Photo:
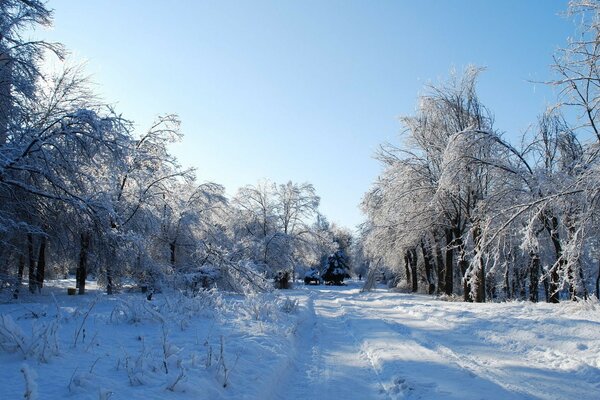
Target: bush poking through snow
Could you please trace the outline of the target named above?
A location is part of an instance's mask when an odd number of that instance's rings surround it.
[[[93,384],[96,378],[93,372],[94,368],[100,359],[101,358],[97,358],[90,367],[88,371],[79,372],[79,368],[75,368],[69,382],[68,387],[70,393],[76,392],[78,391],[84,393],[88,391],[88,387]]]
[[[35,371],[31,370],[27,364],[23,364],[20,370],[24,377],[25,381],[25,387],[24,396],[23,396],[25,400],[37,400],[38,398],[37,389],[37,385],[35,381],[37,377]]]
[[[186,371],[183,365],[181,360],[178,360],[177,365],[179,372],[177,376],[170,382],[166,388],[168,390],[172,392],[174,392],[176,387],[180,382],[185,380],[186,378]]]
[[[237,356],[233,366],[230,368],[227,366],[225,358],[224,342],[224,338],[221,334],[220,341],[220,350],[217,361],[217,373],[222,373],[222,385],[224,388],[228,387],[230,374],[237,364],[237,362],[239,359],[239,354]]]
[[[168,367],[171,361],[175,359],[179,362],[180,360],[176,357],[180,350],[177,346],[173,345],[168,339],[168,331],[164,323],[161,325],[162,331],[162,337],[161,335],[162,343],[162,354],[163,358],[162,361],[164,369],[166,374],[169,374],[169,369]]]
[[[0,315],[0,348],[4,351],[11,353],[21,352],[25,358],[28,352],[28,348],[24,334],[20,327],[16,325],[14,321],[10,315]]]
[[[99,300],[99,297],[96,297],[90,304],[88,309],[87,311],[83,316],[81,323],[79,327],[75,333],[73,343],[73,347],[76,347],[79,338],[83,331],[82,342],[85,340],[85,328],[84,330],[85,323],[87,319],[96,305]]]
[[[271,295],[267,300],[266,296],[258,294],[252,294],[245,297],[242,310],[250,318],[255,321],[270,321],[277,317],[278,310],[277,305]]]
[[[42,362],[47,362],[50,357],[59,354],[59,348],[57,336],[58,326],[58,320],[53,320],[46,324],[34,322],[31,337],[27,337],[23,331],[14,321],[9,315],[0,315],[0,349],[7,352],[12,353],[18,352],[22,354],[24,358],[33,357]]]
[[[110,321],[113,323],[121,323],[138,324],[145,320],[164,323],[164,317],[157,311],[153,309],[145,299],[120,299],[114,308],[110,315]]]
[[[287,314],[291,314],[296,312],[298,308],[298,300],[296,299],[291,299],[288,297],[284,297],[286,298],[281,299],[278,301],[279,305],[279,309],[283,312]]]

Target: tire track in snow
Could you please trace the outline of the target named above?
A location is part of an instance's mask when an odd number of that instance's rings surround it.
[[[381,388],[380,393],[384,394],[387,398],[392,400],[403,399],[422,399],[443,397],[447,393],[434,391],[437,385],[432,382],[412,382],[399,370],[387,371],[388,379],[386,379],[380,366],[381,358],[374,353],[379,349],[372,347],[371,339],[363,335],[360,339],[356,334],[362,330],[356,328],[349,320],[346,320],[349,332],[357,344],[360,344],[361,352],[368,360],[378,378],[378,382]],[[375,331],[379,334],[387,332],[392,333],[399,333],[404,337],[409,338],[411,332],[408,328],[400,332],[396,329],[394,329],[383,319],[379,319],[375,321],[381,328]],[[346,304],[345,309],[352,308],[355,315],[364,319],[363,308],[353,301],[344,301]],[[407,354],[411,350],[416,351],[418,347],[408,341],[401,344]],[[370,323],[372,329],[373,322]],[[395,344],[396,349],[399,344]],[[381,329],[382,325],[385,329]]]
[[[339,293],[330,293],[326,291],[313,291],[307,297],[304,315],[299,322],[295,333],[294,348],[285,366],[285,372],[281,372],[265,389],[267,399],[314,399],[367,398],[371,399],[378,398],[393,400],[379,376],[376,365],[368,352],[364,351],[359,341],[354,334],[346,316],[347,309],[339,304]]]
[[[417,360],[419,354],[425,359],[435,359],[438,363],[444,359],[443,365],[454,365],[470,377],[479,379],[483,383],[488,381],[507,390],[508,398],[530,398],[529,394],[519,387],[498,379],[493,374],[481,372],[489,372],[491,368],[479,359],[458,354],[448,347],[427,337],[416,329],[391,318],[378,318],[379,323],[384,325],[387,330],[396,333],[398,338],[405,338],[392,346],[396,353],[413,355]],[[411,382],[407,378],[405,370],[400,369],[390,373],[394,377],[386,390],[390,398],[418,398],[447,397],[456,396],[457,394],[437,390],[437,383],[433,381],[426,381],[427,376],[423,376]],[[377,312],[365,302],[364,306],[354,300],[345,302],[354,309],[354,314],[362,320],[369,317],[369,313]],[[418,320],[414,314],[396,305],[394,311],[402,311],[407,320]],[[371,352],[379,350],[375,348],[371,351],[367,351],[374,366],[378,364],[379,358]],[[427,319],[426,322],[441,328],[447,329],[446,325]],[[368,338],[363,338],[364,347],[369,348]],[[380,333],[386,330],[380,327],[378,331]],[[349,331],[358,332],[357,328]]]
[[[273,368],[274,372],[263,384],[262,394],[258,397],[262,400],[286,400],[292,398],[316,398],[315,386],[313,384],[319,375],[320,355],[318,343],[319,341],[316,318],[314,307],[313,293],[309,293],[305,300],[306,306],[301,312],[296,326],[292,333],[291,348],[289,354]],[[307,360],[306,345],[311,344],[310,353],[310,360]],[[299,386],[299,381],[303,382],[305,378],[307,383]]]
[[[366,361],[367,361],[373,374],[375,375],[377,382],[380,388],[379,393],[384,395],[389,399],[393,399],[390,393],[384,384],[380,375],[379,370],[376,363],[373,355],[363,344],[357,337],[354,332],[355,332],[351,323],[346,316],[347,312],[347,307],[341,306],[342,311],[341,315],[344,322],[345,326],[347,326],[347,332],[352,339],[356,347],[361,349],[360,352],[361,357]]]
[[[364,349],[364,347],[355,334],[353,327],[347,316],[348,312],[348,306],[344,304],[346,301],[332,292],[320,299],[321,316],[326,314],[326,308],[336,308],[334,315],[327,317],[330,332],[337,329],[339,337],[345,337],[349,339],[346,344],[351,350],[360,349],[358,353],[358,359],[362,360],[365,371],[373,377],[377,387],[376,396],[381,396],[386,399],[394,400],[393,399],[383,382],[380,375],[375,361],[370,353]],[[334,391],[331,398],[335,399],[340,398],[339,394]],[[359,377],[356,376],[348,378],[356,380],[365,378],[364,374]],[[368,396],[368,398],[373,398],[373,396]],[[316,315],[320,313],[315,311]]]
[[[536,388],[526,379],[519,380],[519,384],[508,383],[506,377],[507,373],[501,369],[491,366],[483,360],[477,357],[464,354],[459,354],[448,346],[432,339],[419,332],[415,329],[393,319],[385,318],[384,322],[401,334],[409,336],[419,345],[433,351],[455,365],[464,370],[471,376],[487,380],[515,394],[524,398],[529,398],[531,395],[529,391],[522,389],[527,386],[534,393]],[[418,320],[441,329],[448,329],[447,324],[442,323],[439,318],[429,316],[417,317],[414,312],[408,310],[400,305],[393,308],[405,315],[407,319]],[[509,378],[514,380],[514,375]],[[482,340],[476,338],[473,340]]]

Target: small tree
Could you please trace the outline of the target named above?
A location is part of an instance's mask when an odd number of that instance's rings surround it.
[[[339,250],[334,253],[328,257],[327,263],[327,267],[323,276],[324,281],[328,284],[342,285],[345,278],[350,278],[349,271],[348,260],[346,255],[344,251]]]

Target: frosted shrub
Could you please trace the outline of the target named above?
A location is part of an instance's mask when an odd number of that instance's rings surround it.
[[[208,290],[201,290],[197,292],[192,296],[189,296],[188,293],[175,292],[165,297],[165,314],[183,316],[189,318],[197,316],[211,316],[213,312],[223,308],[223,301],[221,296],[216,289],[212,289]]]
[[[20,352],[26,357],[27,351],[27,347],[25,335],[19,326],[17,326],[11,316],[7,315],[0,315],[0,349],[9,353]]]
[[[440,294],[438,298],[440,299],[438,300],[449,302],[462,302],[463,300],[463,298],[462,297],[455,294],[449,295],[444,294]]]
[[[145,320],[163,322],[164,318],[160,313],[152,308],[145,299],[129,299],[125,300],[120,300],[115,306],[110,316],[110,321],[114,323],[121,323],[138,324]]]
[[[197,271],[182,274],[178,274],[173,281],[174,287],[187,293],[195,294],[205,289],[215,287],[216,283],[221,277],[221,273],[220,269],[211,265],[200,266]]]
[[[298,308],[298,301],[287,297],[278,297],[272,294],[252,294],[246,296],[240,311],[247,317],[255,321],[270,322],[275,322],[279,321],[282,314],[290,314],[296,312]]]
[[[50,357],[59,354],[59,349],[57,336],[58,326],[58,321],[54,320],[47,323],[33,323],[31,336],[26,335],[23,330],[19,327],[9,315],[0,315],[0,349],[7,352],[12,353],[18,352],[22,354],[24,358],[32,357],[41,362],[47,362]]]
[[[570,313],[574,314],[583,313],[596,312],[600,310],[600,302],[595,295],[591,295],[586,299],[582,299],[578,298],[577,301],[561,303],[561,307],[566,313]]]
[[[291,299],[288,297],[284,297],[286,298],[280,299],[278,300],[279,308],[281,311],[287,314],[295,313],[297,311],[298,307],[298,300],[296,299]]]
[[[35,357],[42,362],[47,362],[50,357],[55,356],[59,354],[58,335],[57,335],[59,323],[56,319],[46,324],[34,324],[31,340],[31,344],[29,350],[29,354]]]
[[[275,319],[279,311],[278,305],[273,296],[269,296],[257,294],[253,294],[245,297],[241,311],[249,318],[256,321],[271,321]]]

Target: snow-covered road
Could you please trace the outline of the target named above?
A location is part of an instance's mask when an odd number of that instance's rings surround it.
[[[288,366],[271,394],[273,399],[594,399],[600,398],[600,312],[594,305],[568,304],[556,306],[515,302],[502,304],[472,304],[445,302],[428,297],[378,291],[371,293],[360,293],[356,285],[341,288],[317,287],[299,291],[298,296],[304,305]]]
[[[191,298],[178,292],[159,293],[149,302],[144,294],[133,291],[107,297],[98,290],[85,296],[68,296],[65,290],[73,281],[55,282],[40,295],[23,294],[23,300],[0,303],[0,399],[22,399],[30,389],[38,394],[31,399],[190,399],[216,400],[375,399],[553,399],[600,400],[600,303],[596,300],[555,304],[519,302],[475,304],[442,301],[431,296],[403,294],[381,288],[369,293],[360,293],[359,281],[340,287],[315,286],[243,296],[204,291]]]

